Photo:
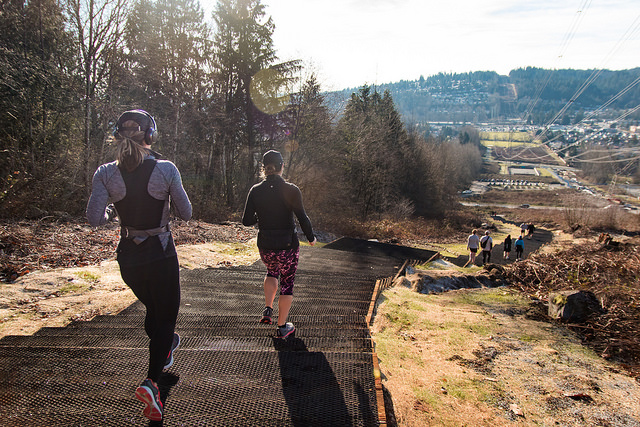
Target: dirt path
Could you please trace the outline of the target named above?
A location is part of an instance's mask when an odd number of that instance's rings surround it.
[[[490,262],[494,264],[507,265],[515,262],[515,241],[520,234],[520,226],[513,221],[510,221],[499,215],[495,215],[491,217],[495,222],[490,230],[494,245],[492,251]],[[536,252],[542,247],[555,239],[554,232],[543,228],[536,228],[532,236],[524,238],[525,248],[523,255],[524,260],[531,254]],[[509,260],[503,259],[504,247],[503,241],[508,234],[512,239],[512,249]],[[452,258],[447,258],[447,260],[458,266],[465,266],[469,259],[468,253]],[[482,254],[479,250],[476,260],[477,265],[482,265]],[[480,228],[478,233],[481,238],[485,230]],[[492,228],[497,226],[497,230]]]

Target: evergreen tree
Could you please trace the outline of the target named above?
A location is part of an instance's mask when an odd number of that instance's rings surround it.
[[[163,137],[159,142],[159,147],[173,160],[180,164],[184,158],[184,170],[188,171],[190,167],[203,168],[198,152],[205,151],[206,140],[211,138],[200,124],[207,121],[203,106],[208,94],[206,74],[211,47],[209,29],[204,20],[204,13],[196,0],[161,0],[151,3],[147,0],[140,0],[134,7],[127,24],[127,43],[131,68],[135,78],[132,89],[124,86],[121,90],[136,94],[132,101],[138,103],[145,101],[139,107],[147,109],[155,115]]]
[[[288,154],[286,171],[288,175],[296,175],[301,174],[314,163],[320,163],[327,157],[331,156],[329,146],[332,129],[331,122],[331,117],[319,84],[315,75],[312,75],[304,84],[299,93],[293,95],[286,122],[287,126],[285,150]]]
[[[265,18],[264,5],[258,0],[219,0],[213,15],[216,25],[214,40],[215,53],[212,59],[215,76],[216,90],[220,95],[221,103],[217,121],[217,132],[216,139],[221,145],[222,166],[224,170],[226,201],[228,206],[235,206],[238,191],[245,193],[257,174],[259,151],[256,144],[255,113],[250,92],[251,80],[254,75],[270,66],[276,59],[272,36],[275,27],[271,17]]]
[[[305,190],[305,205],[316,212],[327,209],[332,210],[335,206],[335,192],[333,188],[338,181],[335,175],[335,162],[336,156],[332,142],[333,130],[331,117],[319,84],[315,75],[311,75],[304,83],[300,91],[292,96],[292,101],[283,121],[285,126],[284,142],[283,146],[285,157],[285,175],[298,185],[301,189]]]
[[[351,194],[353,206],[357,208],[357,214],[363,221],[373,214],[381,214],[391,207],[397,199],[396,192],[399,188],[399,180],[403,159],[403,150],[406,139],[406,131],[388,91],[382,96],[376,91],[371,92],[371,87],[363,86],[358,93],[353,93],[346,107],[345,112],[338,125],[343,153],[343,166]]]
[[[69,156],[73,159],[76,145],[73,132],[76,115],[75,106],[77,81],[74,77],[75,61],[71,37],[65,30],[65,18],[57,2],[52,0],[39,0],[32,2],[15,1],[5,2],[0,7],[0,112],[0,127],[4,131],[0,143],[0,204],[3,208],[3,213],[22,213],[30,204],[22,205],[18,199],[39,200],[41,208],[51,208],[62,202],[72,206],[75,201],[74,164],[68,160]]]

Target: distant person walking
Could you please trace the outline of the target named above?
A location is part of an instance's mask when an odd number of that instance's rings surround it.
[[[480,240],[480,245],[482,249],[483,260],[482,263],[484,265],[490,262],[493,243],[489,230],[486,230],[484,236]]]
[[[314,245],[316,241],[310,221],[304,209],[301,192],[297,186],[284,180],[282,176],[284,162],[281,154],[273,149],[264,154],[263,159],[264,180],[251,188],[248,194],[242,220],[243,225],[250,226],[257,223],[259,228],[257,244],[261,258],[267,269],[264,281],[265,306],[260,323],[272,324],[273,303],[280,283],[280,294],[278,304],[278,317],[276,337],[285,338],[295,332],[295,325],[287,321],[293,298],[293,287],[299,259],[299,241],[295,230],[294,213],[297,218],[301,228],[310,244]]]
[[[527,234],[528,228],[528,224],[523,222],[520,226],[521,232],[520,234],[523,236],[525,236]]]
[[[530,240],[532,237],[535,230],[535,227],[533,223],[529,223],[528,226],[528,239]]]
[[[121,115],[115,125],[116,161],[101,165],[93,175],[92,191],[86,210],[87,219],[92,226],[104,224],[118,216],[121,227],[121,236],[116,252],[122,278],[146,308],[144,324],[145,331],[150,340],[147,377],[136,390],[135,396],[145,404],[144,414],[149,420],[162,421],[163,408],[157,383],[162,371],[173,364],[175,350],[180,342],[180,337],[174,332],[180,301],[179,265],[177,255],[169,225],[170,200],[177,216],[188,221],[192,214],[192,206],[182,184],[180,173],[172,162],[158,159],[160,155],[151,150],[151,144],[157,140],[157,127],[154,118],[144,110],[129,110]]]
[[[522,259],[524,250],[524,244],[523,235],[519,236],[515,243],[516,257],[516,261],[520,261]]]
[[[475,264],[476,256],[478,250],[480,246],[480,240],[476,229],[472,229],[472,234],[468,236],[467,243],[467,248],[469,252],[469,260],[467,264]]]
[[[510,235],[507,235],[507,236],[504,241],[503,246],[504,253],[503,254],[503,259],[505,260],[509,260],[510,254],[512,247],[512,240]]]

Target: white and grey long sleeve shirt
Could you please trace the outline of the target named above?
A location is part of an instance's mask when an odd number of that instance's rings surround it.
[[[147,190],[149,196],[158,201],[164,201],[161,214],[158,211],[158,217],[162,219],[156,226],[163,226],[168,224],[170,219],[170,209],[172,205],[176,216],[184,220],[189,220],[192,215],[192,205],[183,187],[181,177],[177,168],[172,162],[165,160],[156,160],[155,165],[148,179]],[[92,185],[92,193],[87,206],[86,215],[89,222],[92,226],[99,226],[109,221],[110,217],[107,207],[110,203],[119,203],[127,196],[127,186],[116,161],[101,165],[94,174]],[[165,253],[173,243],[170,231],[157,235]],[[118,249],[119,261],[122,251],[129,252],[122,239]],[[144,251],[146,247],[135,248],[131,246],[131,251]],[[155,159],[150,153],[144,160]],[[140,209],[146,209],[142,205]]]

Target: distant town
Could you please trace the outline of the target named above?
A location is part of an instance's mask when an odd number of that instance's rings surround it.
[[[594,194],[604,194],[613,189],[637,198],[640,194],[640,168],[637,163],[640,158],[640,68],[620,71],[595,70],[548,70],[528,67],[511,71],[507,77],[494,72],[444,73],[416,80],[376,85],[371,88],[381,93],[389,91],[408,128],[420,133],[441,138],[455,138],[466,129],[472,128],[480,134],[479,139],[487,149],[484,158],[500,164],[502,176],[493,176],[481,183],[484,187],[521,188],[559,185]],[[358,87],[334,93],[327,99],[337,113]],[[540,176],[533,180],[525,178],[543,164],[550,180],[541,185],[533,184],[540,181]],[[515,164],[520,170],[511,169]]]

